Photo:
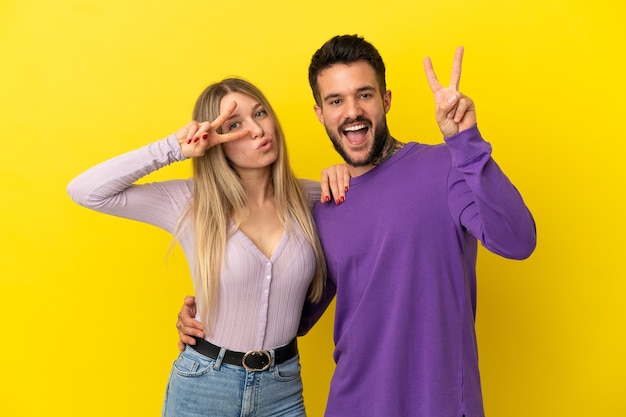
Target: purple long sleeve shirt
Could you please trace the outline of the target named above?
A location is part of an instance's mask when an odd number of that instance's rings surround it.
[[[335,345],[335,367],[325,417],[484,417],[479,371],[475,329],[477,240],[494,253],[518,260],[528,257],[534,249],[536,241],[534,220],[518,192],[491,157],[491,146],[484,141],[476,127],[448,139],[442,145],[407,144],[392,158],[363,175],[352,179],[346,201],[342,205],[318,204],[315,209],[315,216],[327,260],[330,281],[327,287],[326,302],[315,306],[307,305],[301,326],[301,334],[318,318],[336,290]]]

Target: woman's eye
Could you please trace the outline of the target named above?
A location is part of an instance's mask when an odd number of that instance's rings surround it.
[[[239,122],[235,122],[229,125],[229,130],[233,130],[237,129],[240,125]]]
[[[261,110],[257,112],[256,111],[255,116],[256,118],[260,118],[266,116],[264,115],[268,115],[267,114],[266,110]]]

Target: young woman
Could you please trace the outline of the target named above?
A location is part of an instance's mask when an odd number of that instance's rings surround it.
[[[173,365],[163,408],[163,416],[305,416],[296,335],[305,299],[316,301],[321,297],[325,278],[325,263],[310,209],[320,197],[320,184],[296,179],[289,166],[284,136],[275,113],[261,91],[247,81],[231,78],[208,86],[196,101],[192,121],[168,137],[100,164],[79,175],[67,187],[74,202],[98,211],[150,223],[171,232],[181,244],[189,264],[198,303],[198,317],[204,324],[204,338],[185,348]],[[142,177],[165,166],[189,158],[193,161],[193,179],[134,184]]]

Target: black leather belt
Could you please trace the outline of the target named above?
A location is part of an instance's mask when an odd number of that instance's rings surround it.
[[[223,363],[234,365],[241,366],[250,371],[262,371],[266,370],[270,367],[271,359],[271,353],[267,350],[250,351],[246,353],[226,350],[222,360]],[[297,340],[295,337],[290,343],[282,347],[272,349],[274,353],[274,364],[280,364],[296,356],[298,352],[297,344]],[[221,348],[203,339],[196,337],[196,345],[190,345],[188,346],[201,354],[212,359],[217,359],[220,352]]]

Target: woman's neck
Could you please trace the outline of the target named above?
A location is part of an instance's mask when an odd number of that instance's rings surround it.
[[[263,206],[266,202],[274,199],[274,188],[271,179],[271,173],[270,169],[264,169],[262,170],[251,170],[243,172],[239,172],[239,175],[247,190],[249,205],[256,206]]]

